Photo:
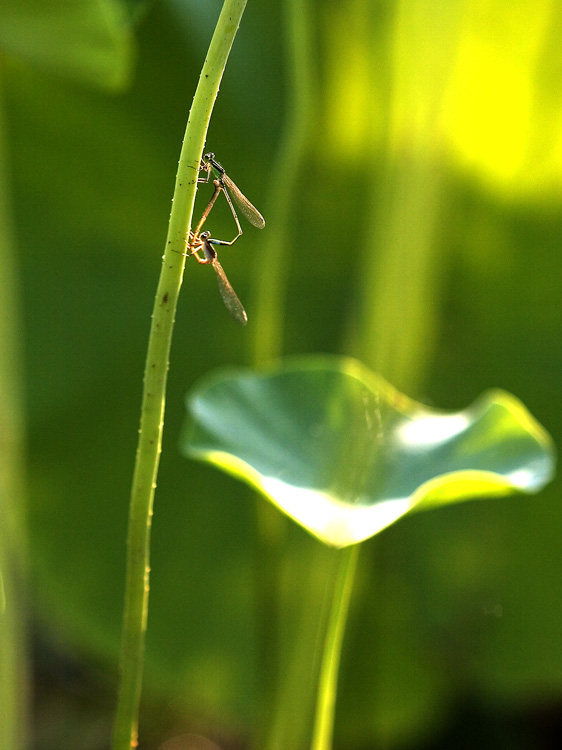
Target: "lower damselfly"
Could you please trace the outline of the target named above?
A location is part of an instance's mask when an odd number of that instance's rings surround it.
[[[246,325],[247,321],[247,315],[245,310],[228,279],[218,259],[215,245],[229,245],[233,243],[210,238],[210,232],[207,231],[193,236],[188,245],[190,251],[187,255],[193,255],[199,264],[211,265],[216,273],[219,290],[224,303],[228,311],[234,320],[242,326]],[[203,258],[198,254],[203,251]]]

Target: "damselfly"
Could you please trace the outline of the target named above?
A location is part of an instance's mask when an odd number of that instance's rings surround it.
[[[247,315],[243,306],[228,279],[218,259],[214,245],[229,245],[233,243],[210,238],[210,231],[206,231],[200,234],[193,235],[188,246],[190,250],[189,254],[194,256],[198,263],[202,264],[211,265],[216,273],[219,290],[224,303],[228,311],[235,321],[243,326],[247,324]],[[204,256],[203,258],[198,254],[201,250]]]
[[[231,210],[238,230],[237,236],[232,240],[222,244],[233,244],[243,232],[234,206],[233,201],[247,220],[257,228],[264,228],[265,221],[262,215],[244,195],[233,181],[226,173],[224,168],[215,158],[215,153],[209,152],[202,157],[200,171],[205,172],[207,176],[198,178],[198,183],[207,183],[212,175],[215,186],[219,185],[219,189],[223,192]],[[197,235],[210,210],[208,206],[195,232]]]
[[[222,166],[215,158],[214,153],[209,152],[202,157],[200,171],[205,172],[207,177],[197,179],[199,183],[208,183],[211,175],[213,175],[214,191],[208,204],[204,211],[196,228],[190,235],[187,245],[188,255],[193,255],[198,263],[212,266],[216,274],[220,293],[224,303],[231,316],[241,325],[246,325],[248,316],[227,277],[217,257],[216,246],[231,246],[243,233],[234,205],[233,200],[247,220],[255,227],[262,229],[265,225],[265,219],[243,194],[227,174]],[[211,238],[210,231],[201,232],[202,227],[215,203],[219,193],[223,192],[230,208],[239,233],[231,241],[227,241]],[[200,252],[204,253],[201,258]]]

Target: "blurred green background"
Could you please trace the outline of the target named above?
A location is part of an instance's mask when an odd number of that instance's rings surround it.
[[[559,444],[562,428],[559,382],[562,371],[560,281],[562,270],[562,17],[557,0],[274,0],[249,3],[219,93],[206,145],[268,221],[263,233],[245,225],[243,237],[220,258],[249,315],[248,328],[239,330],[223,308],[212,273],[188,261],[171,355],[166,423],[153,526],[152,574],[140,747],[150,750],[175,733],[198,730],[229,748],[245,748],[259,721],[261,611],[253,572],[261,560],[254,497],[234,480],[181,458],[177,449],[188,387],[219,364],[247,364],[283,353],[337,352],[357,356],[413,397],[440,407],[460,409],[490,386],[516,393]],[[218,0],[162,0],[150,4],[108,0],[5,0],[0,5],[1,431],[1,564],[5,592],[0,680],[18,673],[33,703],[26,748],[107,748],[116,686],[129,488],[136,444],[144,356],[181,141],[197,79],[221,4]],[[408,518],[364,545],[344,648],[335,745],[343,750],[451,748],[543,748],[562,732],[562,524],[559,480],[537,497],[470,503]],[[324,568],[335,554],[284,520],[276,531],[282,584],[277,615],[281,681],[288,666],[291,635],[321,607]],[[227,207],[213,210],[212,236],[230,238],[234,233]],[[27,672],[15,657],[19,649],[28,652]]]

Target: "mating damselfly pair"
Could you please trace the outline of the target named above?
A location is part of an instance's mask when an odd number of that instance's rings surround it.
[[[214,152],[203,155],[199,169],[205,176],[198,177],[198,183],[208,183],[212,174],[214,187],[214,192],[195,230],[190,232],[189,240],[187,244],[188,255],[192,255],[201,264],[211,265],[216,273],[219,290],[224,303],[228,311],[235,321],[242,325],[247,324],[247,315],[242,304],[233,289],[217,257],[216,246],[231,246],[243,233],[234,204],[238,207],[243,216],[255,227],[263,228],[266,222],[260,213],[243,194],[227,174],[222,166],[215,158]],[[238,233],[232,240],[228,241],[212,238],[210,231],[200,231],[221,191],[224,195],[231,211],[237,227]],[[203,258],[198,254],[203,252]]]

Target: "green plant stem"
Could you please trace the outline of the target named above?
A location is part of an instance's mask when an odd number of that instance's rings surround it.
[[[125,601],[120,668],[121,674],[113,739],[113,750],[129,750],[137,745],[138,718],[141,690],[149,589],[151,520],[163,429],[166,385],[174,317],[185,264],[185,245],[193,212],[199,163],[213,107],[224,70],[247,0],[225,0],[202,70],[189,117],[180,156],[163,262],[153,311],[145,369],[139,436],[130,502]]]
[[[310,129],[314,95],[311,43],[313,30],[309,0],[284,0],[282,7],[283,38],[288,80],[284,126],[271,173],[266,214],[269,229],[264,237],[253,283],[255,291],[255,314],[252,320],[252,360],[257,366],[282,355],[284,327],[284,308],[290,265],[288,254],[298,251],[291,239],[289,228],[298,178]],[[256,600],[259,611],[259,699],[253,747],[257,750],[267,746],[270,750],[287,744],[286,725],[294,726],[295,716],[283,712],[282,690],[279,685],[281,673],[279,647],[281,547],[286,535],[287,519],[262,499],[257,497],[256,508],[257,542],[256,558],[260,561],[256,568]],[[297,653],[303,653],[302,642],[295,645]],[[302,628],[296,635],[297,640],[305,637]],[[293,657],[284,655],[284,664]],[[286,689],[295,694],[290,685]]]
[[[308,0],[285,0],[283,7],[283,17],[285,52],[288,63],[288,100],[285,107],[287,115],[275,161],[271,171],[267,219],[270,230],[264,238],[254,280],[256,303],[253,343],[253,361],[258,365],[276,358],[281,355],[284,318],[283,306],[286,300],[286,290],[290,265],[289,252],[301,252],[300,248],[295,246],[289,231],[290,220],[294,205],[295,190],[310,129],[314,97],[312,53],[313,24]]]
[[[359,551],[360,545],[354,545],[343,550],[338,553],[338,568],[335,581],[332,603],[326,633],[325,643],[318,685],[318,695],[314,728],[311,750],[331,750],[338,678],[341,650]]]
[[[24,466],[24,430],[21,343],[24,339],[20,319],[19,294],[12,227],[12,214],[9,179],[10,171],[7,141],[4,124],[4,100],[2,82],[0,78],[0,453],[1,457],[0,468],[0,748],[20,750],[29,744],[26,736],[27,718],[27,697],[26,687],[29,683],[27,672],[25,606],[26,545],[24,531],[25,493]]]

